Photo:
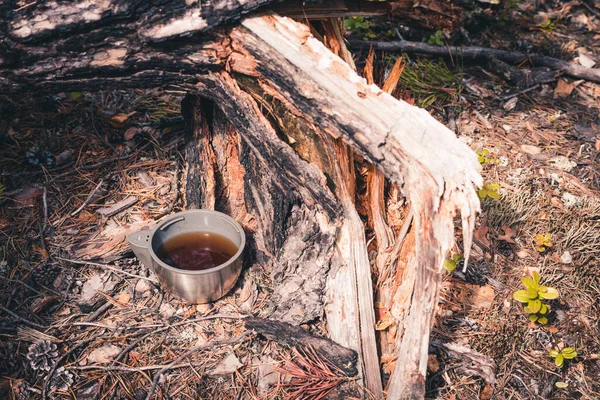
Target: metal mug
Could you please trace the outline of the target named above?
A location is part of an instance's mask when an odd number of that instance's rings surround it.
[[[245,245],[245,235],[241,226],[232,218],[222,213],[210,210],[198,209],[175,213],[161,221],[154,229],[141,231],[128,236],[128,240],[133,251],[137,258],[157,275],[161,284],[171,293],[177,297],[192,303],[207,303],[215,301],[224,296],[233,287],[239,276],[242,266],[241,256]],[[184,270],[173,267],[160,260],[156,253],[163,243],[169,239],[178,235],[191,232],[206,232],[221,235],[232,241],[239,248],[234,256],[224,263],[215,267],[204,270]]]

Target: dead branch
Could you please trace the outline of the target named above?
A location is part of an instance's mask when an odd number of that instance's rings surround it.
[[[503,61],[513,63],[520,63],[526,61],[530,61],[535,67],[548,67],[559,71],[568,76],[578,79],[583,79],[596,82],[600,82],[600,68],[587,68],[580,65],[551,57],[525,53],[516,51],[511,51],[475,46],[452,46],[446,47],[431,45],[424,43],[407,41],[404,40],[400,41],[383,42],[375,41],[350,41],[350,47],[356,50],[369,48],[371,46],[376,50],[392,52],[397,52],[418,53],[436,56],[445,57],[451,56],[470,60],[489,59],[496,58]]]
[[[300,327],[282,322],[253,317],[249,317],[243,320],[247,329],[252,330],[268,339],[291,348],[301,346],[314,348],[321,355],[343,371],[349,376],[355,376],[357,373],[356,365],[357,359],[357,354],[355,351],[342,346],[329,339],[319,336],[313,335]]]

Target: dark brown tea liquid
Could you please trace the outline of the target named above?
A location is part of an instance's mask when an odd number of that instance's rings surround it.
[[[229,239],[223,236],[217,234],[206,232],[192,232],[181,234],[171,238],[164,242],[160,249],[156,252],[157,256],[164,262],[173,267],[184,270],[203,270],[213,268],[226,262],[237,253],[238,247]]]

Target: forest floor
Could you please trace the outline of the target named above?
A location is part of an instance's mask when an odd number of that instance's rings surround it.
[[[244,277],[228,296],[211,305],[192,306],[160,290],[155,277],[124,248],[123,237],[182,207],[178,180],[182,166],[183,123],[179,105],[185,93],[173,88],[150,91],[127,90],[95,93],[61,93],[41,98],[0,98],[0,339],[0,398],[11,398],[144,399],[153,385],[160,396],[172,398],[274,398],[294,389],[293,369],[311,355],[294,355],[272,343],[242,337],[233,343],[224,343],[244,331],[239,316],[259,313],[269,292],[260,276]],[[457,133],[458,137],[482,156],[484,182],[493,194],[482,199],[470,264],[464,273],[460,267],[444,275],[440,306],[433,330],[428,368],[427,397],[435,399],[600,399],[600,84],[563,76],[535,85],[510,83],[488,64],[404,54],[405,67],[396,96],[422,106]],[[428,41],[435,44],[465,44],[532,52],[581,63],[600,62],[600,10],[590,2],[513,2],[498,7],[484,2],[469,12],[467,24],[457,29],[429,30],[388,20],[349,19],[348,36],[357,39]],[[561,296],[545,302],[552,307],[544,324],[530,321],[523,305],[513,299],[513,293],[524,288],[521,278],[539,273],[542,284],[556,289]],[[451,340],[494,362],[493,372],[486,374],[476,360],[452,357],[440,344]],[[206,345],[191,358],[182,361],[153,383],[153,376],[189,347]],[[384,78],[399,54],[376,54],[374,63]],[[548,352],[572,348],[578,353],[558,368]],[[363,68],[366,52],[354,54],[359,70]],[[327,332],[323,322],[311,327],[312,331]],[[465,252],[457,245],[452,255]],[[518,68],[529,69],[527,61]]]

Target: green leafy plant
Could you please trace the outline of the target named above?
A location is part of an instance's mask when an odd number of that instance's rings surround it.
[[[572,347],[566,347],[560,351],[553,349],[548,352],[550,357],[554,358],[555,365],[559,368],[563,368],[565,360],[574,358],[577,356],[577,352]],[[565,387],[567,386],[562,386]]]
[[[487,197],[489,197],[493,199],[499,199],[500,195],[498,191],[501,185],[497,184],[493,184],[485,183],[485,181],[482,187],[482,188],[477,191],[478,196],[482,200],[486,198]]]
[[[450,272],[454,271],[457,267],[459,264],[464,258],[461,254],[455,254],[450,258],[445,260],[444,264],[443,265],[446,270]]]
[[[436,31],[434,35],[433,33],[428,40],[428,44],[432,45],[443,46],[444,46],[444,36],[442,30]]]
[[[484,148],[480,151],[475,151],[478,156],[478,160],[481,165],[484,166],[488,164],[496,164],[500,162],[500,160],[487,156],[491,153],[490,152],[489,150]]]
[[[540,285],[540,274],[534,271],[532,277],[524,277],[520,279],[526,288],[525,290],[518,290],[513,293],[513,298],[518,301],[526,305],[524,306],[524,310],[529,316],[529,320],[543,325],[548,323],[547,315],[550,313],[551,309],[550,305],[543,303],[542,300],[552,300],[558,298],[560,295],[557,289],[547,286]]]
[[[540,28],[545,32],[549,34],[553,32],[556,28],[556,26],[554,22],[552,20],[548,19],[547,20],[540,24],[539,25]]]
[[[548,234],[540,234],[536,235],[536,245],[534,246],[537,251],[541,253],[545,252],[547,249],[552,247],[553,245],[551,241],[550,242],[551,234],[547,233]]]
[[[372,31],[371,26],[372,28],[373,24],[363,16],[355,16],[357,17],[345,18],[344,23],[345,28],[351,32],[352,34],[362,36],[364,40],[368,40],[376,38],[378,36]]]

